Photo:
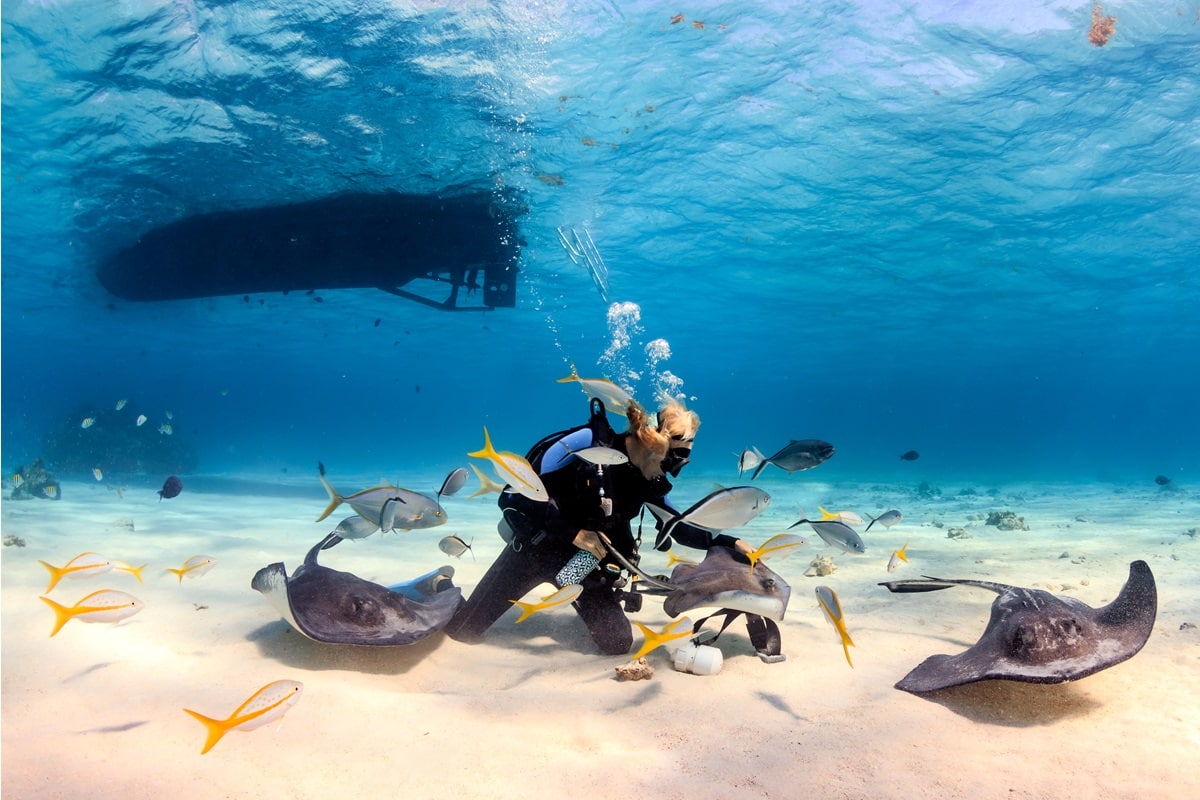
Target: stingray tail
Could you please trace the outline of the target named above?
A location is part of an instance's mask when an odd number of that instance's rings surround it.
[[[925,577],[925,579],[909,579],[896,581],[884,582],[877,584],[886,587],[893,593],[914,593],[935,591],[953,587],[960,584],[959,582]]]

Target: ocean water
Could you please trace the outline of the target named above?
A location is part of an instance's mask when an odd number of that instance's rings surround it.
[[[1196,480],[1200,447],[1195,401],[1200,385],[1200,179],[1199,27],[1194,8],[1163,2],[1123,9],[1107,46],[1089,44],[1090,3],[1027,2],[1003,11],[981,3],[702,3],[671,12],[654,3],[137,2],[5,2],[3,10],[3,458],[7,470],[40,454],[46,435],[126,398],[158,425],[171,410],[174,432],[196,450],[195,472],[312,473],[319,458],[352,472],[381,473],[412,465],[449,466],[479,444],[484,423],[509,450],[584,418],[583,395],[554,381],[571,372],[620,381],[651,405],[659,388],[682,394],[705,421],[696,464],[721,470],[748,444],[770,451],[795,438],[821,437],[839,448],[824,472],[829,479],[915,479]],[[524,210],[517,307],[453,315],[369,289],[297,292],[141,304],[112,298],[94,277],[101,259],[153,228],[190,215],[389,190],[418,194],[513,193]],[[557,228],[589,233],[609,272],[608,304],[560,244]]]
[[[406,775],[413,795],[502,796],[514,762],[504,753],[462,753],[463,743],[511,736],[510,719],[524,719],[549,763],[621,794],[660,785],[668,796],[692,796],[753,767],[739,786],[793,786],[797,763],[818,764],[804,779],[833,796],[909,796],[914,786],[951,796],[1192,795],[1181,769],[1196,743],[1194,545],[1200,518],[1200,5],[1154,0],[1104,9],[1084,0],[859,2],[404,2],[400,0],[4,0],[2,11],[2,267],[0,271],[0,454],[6,482],[39,456],[63,483],[61,502],[3,500],[4,533],[28,544],[4,549],[5,789],[29,796],[153,796],[197,785],[223,795],[342,792],[341,773],[316,770],[331,739],[360,793],[396,791],[396,753],[439,768]],[[779,567],[796,588],[785,631],[789,669],[761,666],[731,633],[726,676],[705,707],[717,742],[745,742],[746,750],[670,752],[669,742],[697,742],[687,709],[699,694],[670,671],[635,703],[566,620],[548,615],[468,652],[450,642],[387,655],[322,646],[296,638],[246,585],[258,567],[282,559],[292,570],[324,528],[318,461],[346,493],[384,478],[430,494],[490,434],[497,448],[522,452],[543,434],[586,421],[586,396],[562,378],[573,372],[622,384],[650,408],[666,395],[683,399],[703,420],[679,505],[737,481],[736,454],[815,437],[835,444],[835,457],[811,472],[762,474],[774,506],[741,535],[758,542],[819,505],[873,514],[901,506],[906,524],[870,535],[870,558],[838,555],[837,586],[858,643],[852,672],[813,604],[805,555]],[[101,264],[155,229],[192,217],[390,191],[442,199],[484,194],[516,221],[520,242],[515,306],[450,312],[369,287],[338,289],[339,263],[311,290],[139,302],[111,295],[96,277]],[[1148,559],[1160,580],[1160,625],[1139,660],[1059,694],[1018,693],[956,715],[893,691],[890,684],[931,652],[969,645],[991,599],[938,598],[919,608],[880,594],[888,552],[907,543],[918,572],[1046,586],[1099,605],[1114,597],[1133,559]],[[51,641],[39,559],[60,563],[102,542],[106,555],[147,561],[146,613],[117,629],[73,623]],[[452,525],[340,547],[328,560],[385,583],[420,574],[446,560],[432,545],[445,532],[475,542],[477,560],[459,559],[456,582],[469,592],[501,546],[490,501],[466,499],[474,483],[445,503]],[[219,745],[230,772],[196,763],[201,731],[177,706],[234,707],[252,690],[239,679],[293,675],[311,688],[280,735]],[[212,553],[220,566],[197,582],[161,577],[191,553]],[[361,736],[363,709],[404,699],[387,736]],[[994,509],[1025,515],[1032,530],[1003,536],[981,522]],[[580,760],[577,719],[616,757]],[[253,263],[283,275],[296,266],[284,250],[262,250]],[[161,503],[153,493],[172,472],[183,477],[184,495]],[[1102,47],[1088,40],[1094,20],[1114,15],[1116,27]],[[628,776],[611,767],[649,752],[662,759]],[[552,770],[530,772],[546,791],[562,791]]]

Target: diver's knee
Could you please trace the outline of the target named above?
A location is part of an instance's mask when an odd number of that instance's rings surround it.
[[[622,632],[610,631],[601,636],[592,635],[598,648],[603,655],[624,655],[629,653],[632,648],[633,642],[632,629]]]

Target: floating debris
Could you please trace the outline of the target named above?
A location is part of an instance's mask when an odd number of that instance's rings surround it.
[[[1092,10],[1092,19],[1088,34],[1088,41],[1097,47],[1102,47],[1107,44],[1109,40],[1115,32],[1116,16],[1103,16],[1103,9],[1101,3],[1096,3]]]

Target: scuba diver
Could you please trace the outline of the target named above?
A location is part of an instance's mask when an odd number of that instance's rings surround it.
[[[518,599],[543,582],[559,587],[579,582],[583,587],[574,605],[600,651],[607,656],[628,653],[633,645],[632,627],[623,610],[639,611],[641,595],[627,591],[622,569],[637,564],[642,525],[635,536],[631,524],[648,502],[677,513],[666,497],[672,486],[667,476],[676,477],[689,460],[700,417],[674,400],[661,407],[655,425],[641,406],[632,401],[627,404],[628,431],[618,436],[608,423],[603,402],[592,398],[588,424],[549,435],[533,446],[526,457],[540,476],[551,499],[541,503],[514,492],[502,492],[498,503],[504,515],[498,527],[507,545],[444,629],[454,640],[477,644],[495,621]],[[667,551],[674,536],[684,546],[705,550],[717,544],[747,554],[754,548],[738,538],[682,523],[675,526],[670,537],[657,536],[655,549]]]

